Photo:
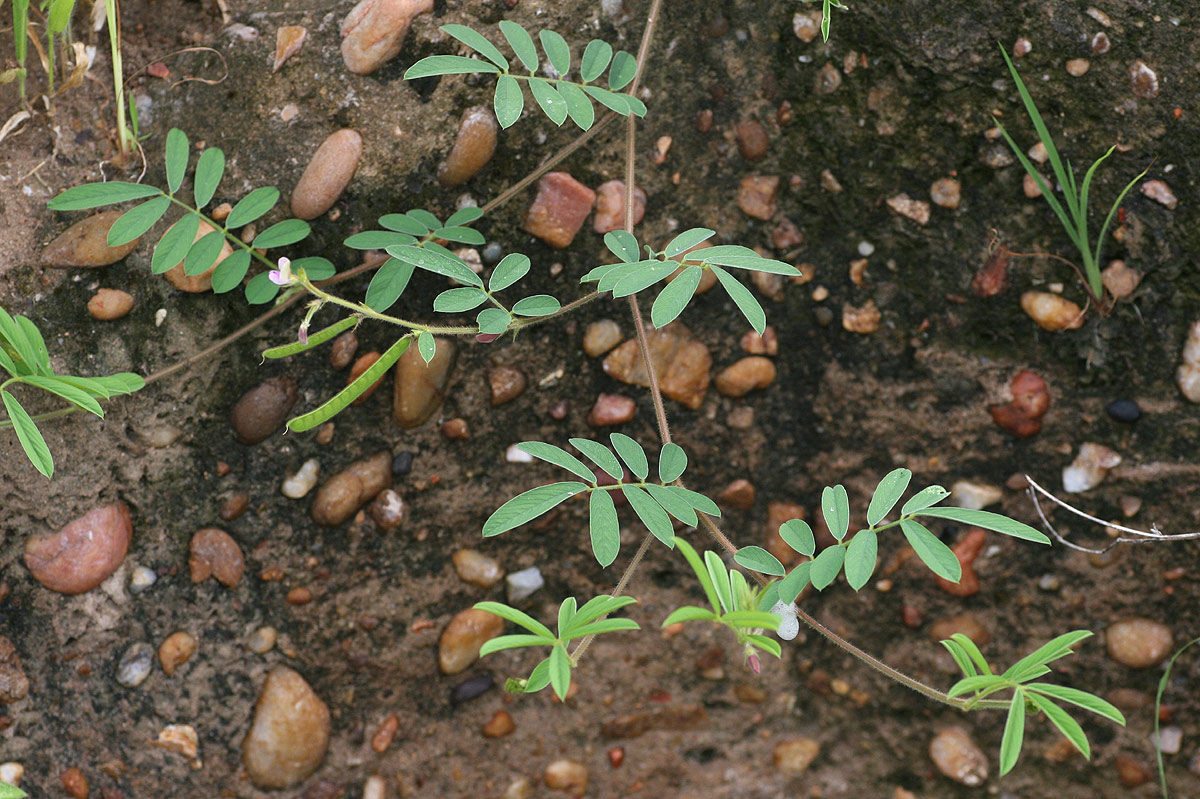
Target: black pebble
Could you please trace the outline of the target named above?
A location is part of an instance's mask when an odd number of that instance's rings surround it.
[[[414,458],[413,454],[407,451],[403,451],[394,456],[392,463],[392,469],[393,475],[398,476],[407,475],[411,470]]]
[[[1127,423],[1131,423],[1136,421],[1140,418],[1141,412],[1139,407],[1135,401],[1126,399],[1122,399],[1113,401],[1106,406],[1106,411],[1110,417],[1117,421]]]
[[[485,693],[493,687],[494,681],[491,674],[485,672],[468,678],[454,688],[451,693],[451,702],[457,705],[474,699]]]

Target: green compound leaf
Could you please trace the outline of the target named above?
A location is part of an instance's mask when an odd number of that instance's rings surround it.
[[[256,249],[266,249],[294,244],[306,238],[312,229],[306,221],[295,219],[287,219],[271,226],[264,230],[256,236],[251,246]]]
[[[1033,674],[1033,669],[1073,653],[1072,647],[1093,635],[1090,631],[1080,630],[1071,632],[1058,636],[1015,663],[1000,676],[1018,682],[1023,682],[1037,675]]]
[[[221,148],[209,147],[200,155],[195,169],[193,190],[197,209],[202,209],[210,202],[223,176],[225,165],[225,157]]]
[[[318,346],[335,337],[347,329],[355,326],[361,320],[355,316],[349,316],[319,331],[309,335],[307,343],[303,343],[299,341],[265,350],[262,354],[263,359],[279,359],[303,352]]]
[[[1018,760],[1022,746],[1025,723],[1025,699],[1023,691],[1017,690],[1012,699],[1001,744],[1000,755],[1000,776],[1003,776],[1012,770]]]
[[[755,546],[741,547],[734,556],[735,562],[747,569],[773,576],[783,576],[787,571],[777,558],[761,547]]]
[[[147,198],[162,194],[161,190],[153,186],[117,181],[87,184],[67,189],[48,202],[48,209],[58,211],[67,211],[84,210],[131,200]]]
[[[550,683],[554,692],[560,700],[565,700],[570,686],[571,677],[569,660],[564,647],[559,645],[553,648],[549,657],[549,671]]]
[[[502,20],[499,24],[500,31],[505,38],[524,67],[531,73],[535,72],[539,65],[539,61],[534,41],[528,32],[519,24],[510,20]]]
[[[611,477],[616,480],[621,480],[624,474],[624,470],[617,458],[607,447],[595,441],[579,438],[570,438],[569,443],[575,447]]]
[[[497,81],[494,98],[494,108],[498,123],[504,129],[511,127],[520,117],[524,107],[524,97],[518,81],[510,75],[501,75]]]
[[[280,194],[277,188],[271,187],[260,187],[252,191],[244,197],[235,205],[225,221],[225,226],[230,229],[238,228],[257,220],[272,209],[278,201]]]
[[[672,261],[655,261],[639,261],[637,269],[617,280],[612,290],[614,298],[625,297],[643,290],[664,279],[678,269],[678,264]]]
[[[688,266],[661,290],[654,302],[651,311],[651,321],[654,326],[661,329],[674,320],[684,311],[695,294],[703,275],[703,269],[695,266]]]
[[[540,691],[550,684],[549,657],[540,662],[531,672],[529,677],[525,680],[524,692],[529,693],[534,693]]]
[[[633,438],[621,433],[611,433],[610,438],[613,448],[635,476],[640,480],[645,480],[649,472],[648,460],[644,449]]]
[[[764,333],[766,326],[766,318],[765,313],[757,300],[745,286],[718,266],[710,266],[712,270],[726,291],[755,331],[760,335]]]
[[[940,502],[949,496],[950,492],[941,486],[933,485],[922,490],[909,499],[901,508],[901,514],[906,516],[928,508]]]
[[[906,490],[911,480],[912,474],[910,470],[903,468],[898,468],[889,473],[880,481],[870,501],[867,513],[867,519],[868,525],[874,526],[885,518]]]
[[[634,79],[637,69],[636,58],[631,54],[622,50],[614,55],[609,73],[609,87],[614,91],[619,91],[625,88]]]
[[[441,30],[468,47],[478,52],[494,64],[504,70],[509,70],[509,62],[493,44],[481,34],[466,26],[455,24],[442,25]]]
[[[503,533],[528,522],[542,515],[568,499],[588,489],[588,485],[577,482],[558,482],[531,489],[507,501],[488,518],[483,527],[483,537],[490,537]]]
[[[818,590],[822,590],[832,583],[843,567],[846,549],[840,545],[827,547],[811,562],[809,577],[812,583]]]
[[[669,547],[673,547],[673,525],[670,518],[660,505],[656,502],[643,490],[636,486],[622,483],[621,490],[638,517],[652,534]]]
[[[491,613],[528,630],[536,636],[547,638],[552,641],[557,638],[548,627],[522,611],[507,605],[492,601],[477,602],[473,607]]]
[[[785,522],[780,526],[778,531],[780,536],[789,547],[804,556],[812,557],[815,552],[815,536],[809,524],[801,519],[793,519]]]
[[[407,287],[415,268],[412,264],[391,258],[383,264],[372,278],[364,298],[365,304],[373,310],[382,313],[389,309],[399,298]]]
[[[190,247],[184,261],[184,269],[185,275],[192,276],[200,275],[212,268],[225,244],[225,235],[220,231],[214,230],[204,235]]]
[[[512,314],[528,317],[538,317],[551,315],[559,311],[561,307],[560,302],[554,297],[547,295],[535,295],[519,300],[512,308]]]
[[[496,74],[500,72],[499,68],[490,63],[478,59],[452,55],[436,55],[422,58],[404,72],[403,78],[409,80],[442,75],[485,73]]]
[[[151,261],[151,273],[162,274],[183,261],[193,244],[199,229],[200,217],[194,213],[188,213],[177,221],[163,236],[155,247]]]
[[[165,213],[170,205],[170,197],[161,196],[149,200],[128,211],[116,220],[110,228],[107,237],[107,246],[116,247],[134,241],[148,231]]]
[[[428,364],[432,361],[436,354],[436,341],[431,333],[428,330],[419,332],[417,340],[418,351],[424,362]]]
[[[340,412],[361,395],[386,373],[407,349],[411,342],[411,336],[404,336],[396,341],[369,367],[357,378],[324,404],[313,411],[290,420],[287,424],[287,429],[294,432],[302,432],[321,425]]]
[[[846,548],[845,559],[845,572],[848,584],[856,591],[860,590],[869,580],[876,566],[877,550],[877,533],[873,530],[860,530],[851,540]]]
[[[786,604],[794,602],[801,592],[806,588],[810,581],[811,562],[807,561],[798,565],[785,577],[778,584],[778,599]]]
[[[4,389],[0,395],[19,441],[26,455],[37,470],[47,478],[52,478],[54,467],[53,459],[48,446],[33,420],[14,396]]]
[[[434,300],[433,309],[438,312],[449,313],[458,313],[472,310],[487,301],[487,295],[480,289],[473,287],[461,287],[447,290],[439,294]]]
[[[513,320],[509,312],[495,308],[488,308],[478,314],[476,320],[480,333],[492,335],[498,335],[506,331]]]
[[[526,441],[518,444],[518,449],[538,459],[557,466],[571,472],[582,479],[589,482],[595,482],[595,477],[591,470],[580,460],[566,451],[558,447],[547,443],[535,441]]]
[[[705,228],[692,228],[681,233],[674,237],[664,250],[663,255],[670,260],[716,235],[716,231]]]
[[[686,453],[680,446],[672,442],[664,445],[660,452],[658,468],[660,480],[663,484],[673,482],[681,476],[687,468],[688,460]]]
[[[569,46],[563,37],[556,32],[549,30],[544,30],[539,33],[539,39],[551,65],[560,77],[564,77],[570,72],[571,55]]]
[[[239,249],[229,256],[221,260],[212,274],[212,289],[215,294],[220,294],[228,292],[240,285],[248,271],[251,259],[251,251]]]
[[[607,249],[619,258],[623,263],[633,263],[638,261],[640,256],[637,239],[629,231],[617,230],[606,233],[603,240]]]
[[[909,519],[903,519],[900,524],[903,534],[921,561],[937,575],[954,583],[958,583],[961,578],[961,563],[951,549],[921,524]]]
[[[602,490],[595,490],[590,493],[589,504],[589,528],[592,550],[597,561],[603,567],[608,567],[615,559],[620,549],[620,537],[618,516],[610,492]]]
[[[609,65],[613,55],[612,47],[608,43],[601,40],[591,40],[586,47],[581,60],[580,73],[584,82],[592,82],[601,75]]]
[[[1050,539],[1034,528],[1001,515],[986,511],[961,508],[932,508],[921,511],[918,515],[949,520],[963,524],[976,526],[1016,538],[1050,545]]]
[[[566,102],[568,115],[575,124],[582,130],[589,130],[594,123],[595,117],[595,109],[587,94],[577,85],[565,82],[558,85],[558,90]]]
[[[482,288],[484,284],[481,278],[470,269],[460,258],[430,249],[407,245],[388,247],[386,251],[394,258],[412,264],[417,267],[451,278],[463,284]]]
[[[517,253],[510,253],[503,258],[494,269],[489,279],[488,286],[489,291],[494,292],[501,291],[511,286],[523,278],[530,270],[531,262],[528,256]]]
[[[165,166],[168,188],[171,194],[177,192],[181,185],[187,168],[189,156],[189,143],[186,134],[178,128],[171,128],[167,134],[165,144]]]
[[[822,493],[821,504],[822,514],[833,537],[839,542],[843,540],[848,530],[849,520],[849,509],[848,496],[846,490],[843,486],[839,485],[834,487],[825,487]]]
[[[561,126],[568,116],[568,109],[566,100],[556,88],[544,79],[540,78],[529,78],[529,85],[532,95],[547,117],[558,126]]]

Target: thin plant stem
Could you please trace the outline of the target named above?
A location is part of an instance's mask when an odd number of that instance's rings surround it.
[[[622,595],[641,562],[654,537],[648,533],[644,538],[634,556],[623,572],[616,586],[610,595],[615,598]],[[580,657],[585,653],[596,634],[590,634],[581,639],[570,656],[572,663],[577,665]]]

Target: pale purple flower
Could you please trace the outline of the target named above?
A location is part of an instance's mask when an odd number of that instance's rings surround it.
[[[291,285],[295,280],[290,268],[290,259],[282,256],[278,261],[278,269],[269,271],[268,276],[273,283],[279,286],[286,286]]]

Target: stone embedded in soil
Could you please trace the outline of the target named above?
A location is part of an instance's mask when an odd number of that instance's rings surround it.
[[[129,586],[131,592],[136,595],[144,592],[156,583],[158,578],[157,573],[153,570],[145,566],[139,565],[132,570]]]
[[[914,221],[923,226],[929,223],[931,211],[929,203],[911,198],[904,192],[887,200],[888,207],[893,211]]]
[[[1069,493],[1080,493],[1096,487],[1103,481],[1109,470],[1120,464],[1122,460],[1121,456],[1109,447],[1089,442],[1082,444],[1075,460],[1063,470],[1063,489]]]
[[[799,554],[783,540],[778,531],[782,524],[793,519],[805,519],[807,511],[801,506],[792,502],[775,501],[768,504],[764,547],[787,567],[798,561]]]
[[[974,510],[981,510],[1001,500],[1003,496],[1002,490],[995,486],[984,483],[964,480],[960,480],[952,484],[950,501],[958,507]]]
[[[264,626],[256,629],[247,640],[246,645],[247,649],[256,654],[265,654],[274,648],[279,635],[274,627]]]
[[[510,714],[503,710],[497,710],[489,721],[483,725],[482,730],[483,737],[492,738],[504,737],[515,731],[515,724]]]
[[[501,617],[483,610],[469,608],[455,615],[440,636],[438,647],[438,657],[439,669],[443,674],[450,675],[462,672],[478,659],[480,647],[503,631],[504,622]]]
[[[1037,291],[1027,291],[1021,295],[1020,303],[1023,310],[1042,328],[1051,332],[1080,328],[1083,323],[1083,310],[1075,303],[1056,294]]]
[[[442,435],[449,440],[464,440],[470,438],[470,428],[467,420],[457,416],[457,418],[446,420],[441,426]]]
[[[782,217],[772,231],[771,238],[772,246],[777,250],[786,250],[800,245],[804,239],[803,235],[797,226],[788,217]]]
[[[753,483],[743,478],[739,478],[728,484],[718,497],[718,502],[724,505],[744,510],[750,509],[754,504],[756,493]]]
[[[0,763],[0,782],[6,783],[15,787],[19,787],[25,773],[24,767],[21,763],[13,761]]]
[[[364,75],[374,72],[399,54],[412,21],[417,15],[430,12],[433,8],[433,0],[361,0],[341,22],[340,31],[343,38],[341,49],[345,66],[353,73]]]
[[[65,268],[74,267],[88,268],[109,265],[124,258],[139,245],[141,238],[117,247],[110,247],[107,243],[108,232],[114,222],[124,214],[126,210],[109,210],[89,216],[75,223],[44,247],[40,256],[44,266]]]
[[[244,492],[239,492],[229,496],[222,505],[218,515],[224,521],[232,521],[237,519],[247,510],[249,503],[249,495]]]
[[[311,514],[314,521],[325,526],[337,526],[351,517],[358,509],[371,500],[391,483],[391,452],[383,451],[358,461],[331,477],[318,489],[312,505]]]
[[[1181,363],[1176,372],[1176,382],[1182,394],[1191,402],[1200,404],[1200,319],[1190,325],[1187,338],[1181,356]]]
[[[286,497],[293,499],[301,499],[309,493],[318,481],[320,465],[318,460],[314,458],[305,461],[297,471],[284,479],[281,488],[281,493]]]
[[[151,742],[156,746],[177,754],[181,755],[191,761],[193,769],[202,766],[197,759],[199,751],[199,738],[193,726],[178,724],[171,724],[164,727],[159,733],[157,739]]]
[[[1171,653],[1174,643],[1172,632],[1166,625],[1146,618],[1135,618],[1117,622],[1109,626],[1106,632],[1106,647],[1109,655],[1119,663],[1132,668],[1146,668],[1159,664]]]
[[[862,334],[869,334],[878,330],[882,318],[881,314],[873,300],[868,300],[864,305],[856,307],[849,304],[843,304],[842,324],[844,329],[850,332]]]
[[[291,201],[291,209],[294,216],[304,220],[312,220],[331,208],[344,191],[353,177],[362,154],[362,137],[356,130],[346,128],[337,131],[327,137],[317,149],[293,190]],[[364,0],[364,3],[371,4],[374,0]]]
[[[521,370],[513,366],[503,365],[488,369],[487,375],[491,396],[491,405],[495,407],[509,402],[517,398],[525,391],[527,384],[527,379]]]
[[[785,279],[783,275],[754,271],[751,274],[751,281],[759,293],[771,300],[780,303],[785,297],[784,291]]]
[[[1013,398],[1007,405],[991,405],[989,409],[995,423],[1018,438],[1026,438],[1037,434],[1041,430],[1042,420],[1050,406],[1051,398],[1045,381],[1031,371],[1022,370],[1010,381],[1010,388]]]
[[[93,318],[103,321],[109,321],[121,318],[128,314],[134,303],[134,298],[125,291],[105,288],[101,288],[90,298],[87,304],[87,310]]]
[[[509,603],[522,601],[544,586],[544,580],[538,567],[530,567],[510,574],[506,578],[506,593]]]
[[[597,190],[595,205],[595,215],[593,219],[593,231],[602,234],[625,228],[625,184],[623,180],[612,180],[601,184]],[[635,184],[634,196],[633,223],[636,227],[644,217],[647,199],[644,191]]]
[[[634,400],[623,395],[617,394],[601,393],[597,398],[587,417],[587,421],[590,426],[595,428],[623,424],[633,419],[636,412],[636,404]]]
[[[578,761],[563,758],[554,761],[545,767],[543,779],[548,788],[563,791],[572,797],[582,797],[586,792],[589,775],[587,767]]]
[[[728,367],[718,374],[714,382],[717,391],[725,397],[741,397],[753,390],[766,388],[776,379],[776,367],[772,361],[762,356],[747,356]]]
[[[622,339],[619,325],[611,319],[602,319],[590,323],[585,332],[583,340],[583,349],[589,357],[596,358],[606,353],[619,344]]]
[[[1144,99],[1153,99],[1159,95],[1159,84],[1156,73],[1141,59],[1136,59],[1130,66],[1128,71],[1134,96]]]
[[[647,343],[663,394],[693,410],[700,408],[710,381],[711,356],[706,346],[694,338],[689,330],[679,323],[671,323],[665,327],[651,331],[647,336]],[[648,378],[636,339],[630,339],[608,355],[603,362],[604,372],[618,381],[648,387]]]
[[[195,652],[197,647],[197,639],[186,631],[177,631],[163,641],[158,650],[158,658],[163,670],[168,676],[172,676],[178,668],[188,661]]]
[[[975,527],[969,529],[952,549],[961,566],[961,576],[959,582],[955,583],[937,575],[935,577],[938,587],[943,591],[954,596],[965,597],[975,595],[980,589],[980,581],[972,565],[982,551],[987,535],[984,530]]]
[[[400,722],[399,718],[396,714],[392,714],[387,717],[381,723],[372,737],[371,742],[371,746],[374,751],[381,754],[389,748],[399,727]]]
[[[477,106],[466,109],[461,118],[454,145],[444,161],[438,166],[437,179],[442,186],[448,188],[455,187],[467,182],[482,169],[493,157],[497,144],[498,125],[492,111],[484,106]]]
[[[490,673],[484,672],[467,678],[454,687],[451,692],[450,699],[451,703],[456,705],[471,701],[481,696],[492,689],[496,683]]]
[[[799,776],[805,772],[820,753],[820,743],[814,739],[804,737],[783,741],[776,745],[773,751],[773,760],[775,768],[783,774],[789,777]]]
[[[931,626],[929,633],[932,641],[937,642],[949,638],[956,633],[961,633],[970,639],[978,646],[983,647],[992,640],[990,633],[973,613],[964,613],[953,616],[937,620]]]
[[[1079,58],[1067,60],[1065,67],[1066,71],[1073,77],[1081,77],[1089,71],[1090,67],[1089,59]]]
[[[358,348],[358,339],[356,334],[352,329],[338,335],[334,340],[331,346],[330,357],[330,363],[332,368],[339,371],[351,363]]]
[[[977,272],[972,281],[971,291],[975,296],[985,298],[995,296],[1005,290],[1007,286],[1007,276],[1009,261],[1009,256],[1002,251],[997,251],[989,257],[984,266]]]
[[[794,12],[793,19],[793,32],[797,38],[806,43],[810,43],[819,35],[821,22],[821,12]]]
[[[285,601],[289,604],[295,606],[300,606],[305,605],[311,602],[313,598],[312,592],[308,587],[298,586],[289,590],[285,596]]]
[[[286,25],[278,28],[276,34],[276,44],[272,68],[272,72],[278,72],[285,62],[299,51],[307,38],[307,30],[303,26],[291,25]]]
[[[198,275],[188,275],[185,270],[185,258],[165,272],[164,276],[175,288],[188,293],[202,293],[212,290],[212,275],[217,266],[233,253],[232,244],[225,240],[212,267]],[[204,221],[200,221],[194,241],[198,241],[216,229]]]
[[[950,209],[958,209],[961,199],[961,182],[954,178],[945,177],[937,180],[930,187],[931,200],[938,206]]]
[[[60,780],[65,791],[74,799],[88,799],[89,795],[89,784],[84,774],[80,768],[76,767],[71,767],[64,770],[60,775]]]
[[[454,567],[460,579],[482,589],[490,589],[504,577],[504,571],[496,560],[474,549],[463,549],[455,552],[452,557]]]
[[[252,726],[243,743],[243,764],[252,783],[260,789],[279,789],[294,786],[309,777],[320,765],[326,753],[330,730],[330,714],[326,705],[313,691],[301,675],[286,666],[276,666],[268,674],[256,704]]]
[[[1140,283],[1142,275],[1138,270],[1128,267],[1123,260],[1112,260],[1101,273],[1102,285],[1116,299],[1121,299],[1130,295],[1136,290]]]
[[[1133,788],[1142,785],[1150,780],[1152,774],[1141,763],[1129,756],[1122,754],[1115,759],[1114,766],[1119,782],[1127,788]]]
[[[414,428],[428,420],[441,406],[456,358],[456,345],[448,339],[435,339],[436,353],[427,365],[416,347],[409,347],[396,363],[393,402],[393,419],[402,428]]]
[[[206,528],[196,532],[191,539],[189,562],[190,577],[193,583],[200,583],[212,576],[225,586],[231,588],[236,587],[245,570],[245,561],[240,546],[228,533],[216,528]]]
[[[706,710],[700,705],[682,704],[670,705],[653,710],[618,716],[604,722],[601,727],[601,734],[608,739],[638,738],[650,730],[684,730],[695,729],[708,721]]]
[[[1137,421],[1141,415],[1141,410],[1136,401],[1127,399],[1119,399],[1107,404],[1105,408],[1107,414],[1116,421],[1124,423],[1132,423]]]
[[[31,535],[26,543],[24,561],[34,578],[46,588],[65,594],[79,594],[96,587],[115,572],[121,564],[128,550],[132,536],[132,523],[128,508],[122,502],[93,509],[54,533],[42,533]]]
[[[814,89],[819,94],[826,95],[834,93],[842,85],[843,79],[841,74],[832,63],[828,62],[819,70],[814,83]]]
[[[1032,199],[1042,196],[1042,191],[1037,180],[1033,175],[1026,173],[1022,179],[1022,189],[1023,193],[1026,198]]]
[[[400,494],[390,488],[386,488],[377,495],[368,507],[368,513],[379,529],[385,532],[398,528],[407,517],[407,506]]]
[[[939,731],[930,743],[929,750],[930,757],[941,773],[958,783],[970,786],[977,786],[983,783],[988,773],[988,763],[987,758],[965,729],[956,726],[945,728]]]
[[[116,680],[120,685],[131,688],[139,686],[151,673],[155,652],[152,646],[145,642],[139,642],[130,646],[123,654],[117,665]]]
[[[736,200],[738,206],[746,215],[763,220],[770,220],[777,212],[776,197],[780,181],[779,175],[752,175],[741,178]]]
[[[763,159],[767,154],[769,146],[769,141],[765,128],[755,119],[747,119],[738,124],[735,130],[739,151],[743,158],[748,161],[755,162]]]
[[[243,395],[234,406],[231,412],[231,421],[239,442],[248,445],[256,444],[270,437],[282,427],[298,398],[296,383],[288,378],[274,377],[263,382]]]
[[[7,637],[0,635],[0,705],[15,702],[27,696],[30,685],[29,681],[24,671],[18,654],[14,645]]]
[[[1170,210],[1174,210],[1177,206],[1179,200],[1166,182],[1158,179],[1154,179],[1145,182],[1141,185],[1140,190],[1143,195],[1161,204]]]
[[[564,248],[570,245],[589,214],[596,199],[596,193],[565,172],[551,172],[539,179],[537,195],[525,215],[521,228],[556,248]]]

